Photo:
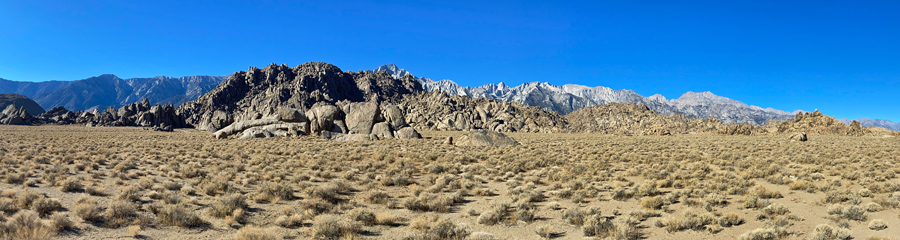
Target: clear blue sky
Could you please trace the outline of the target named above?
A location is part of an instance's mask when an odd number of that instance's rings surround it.
[[[562,5],[546,1],[472,1],[390,2],[380,3],[343,1],[187,1],[42,1],[0,0],[0,77],[20,81],[75,80],[110,72],[124,78],[157,76],[222,75],[272,63],[295,65],[310,61],[326,61],[353,72],[393,62],[419,76],[453,80],[471,86],[502,81],[510,85],[536,81],[558,84],[572,83],[632,90],[646,96],[659,93],[671,99],[687,91],[709,91],[750,104],[789,111],[818,109],[837,118],[871,117],[900,121],[900,1],[717,1],[566,1]]]

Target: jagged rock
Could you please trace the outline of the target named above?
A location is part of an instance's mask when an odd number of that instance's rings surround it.
[[[466,146],[489,146],[496,147],[515,146],[519,144],[518,142],[511,138],[501,133],[493,131],[489,131],[481,129],[468,131],[460,137],[459,141],[455,141],[457,145]]]
[[[789,139],[791,141],[804,141],[804,142],[808,140],[806,133],[804,133],[800,132],[802,133],[797,133],[790,136]]]
[[[385,122],[389,123],[392,129],[400,129],[404,127],[408,126],[404,117],[403,111],[396,105],[391,104],[386,106],[382,107],[382,113],[381,113],[383,117]]]
[[[454,144],[453,139],[453,137],[452,136],[448,136],[443,143],[447,145],[452,145]]]
[[[308,119],[304,113],[304,112],[299,109],[293,108],[289,108],[285,107],[283,108],[279,108],[277,113],[279,121],[290,122],[308,122]]]
[[[345,121],[348,130],[350,134],[368,134],[372,133],[372,128],[374,124],[378,119],[380,115],[378,104],[373,102],[355,102],[349,104],[348,107],[345,111],[347,114]]]
[[[451,96],[441,92],[413,94],[405,96],[399,105],[404,105],[406,122],[411,126],[418,129],[449,131],[484,129],[501,132],[561,132],[565,130],[566,120],[556,113],[546,111],[536,107],[525,106],[515,103],[503,102],[491,99],[480,98],[476,99],[462,96]]]
[[[713,119],[702,120],[698,119],[691,119],[679,114],[670,116],[657,113],[642,104],[626,103],[610,103],[579,109],[565,116],[569,124],[568,128],[569,132],[626,135],[660,135],[683,134],[701,132],[714,132],[722,125],[720,121]]]
[[[0,114],[0,124],[11,125],[21,125],[30,124],[30,122],[34,121],[33,116],[29,114],[25,107],[20,107],[14,104],[9,104]]]
[[[387,122],[379,122],[381,123],[377,123],[372,126],[371,134],[372,134],[380,138],[394,138],[394,136],[390,126]]]
[[[305,113],[310,122],[310,133],[316,134],[323,131],[331,131],[334,127],[333,128],[334,121],[343,115],[342,111],[337,107],[333,105],[329,104],[320,104],[307,111]]]
[[[395,79],[385,72],[376,73],[362,72],[343,72],[335,66],[327,63],[309,62],[290,69],[287,65],[270,65],[262,69],[252,67],[246,71],[237,72],[217,87],[194,101],[185,103],[178,109],[178,113],[182,114],[187,122],[201,130],[214,131],[220,129],[214,122],[214,113],[221,110],[230,121],[258,119],[258,115],[283,107],[303,109],[313,109],[318,104],[335,104],[340,101],[360,102],[367,101],[377,102],[396,101],[403,95],[423,91],[420,84],[414,77]],[[329,131],[333,129],[332,125],[321,119],[314,121],[307,110],[307,116],[311,122],[311,132]],[[351,123],[345,121],[347,127],[352,129]],[[331,122],[342,117],[328,120]]]
[[[399,130],[395,133],[395,137],[401,139],[415,139],[422,138],[420,134],[414,129],[411,127],[404,127]]]
[[[30,115],[40,115],[46,111],[37,103],[31,99],[25,96],[13,93],[5,93],[0,95],[0,109],[4,109],[11,105],[16,105],[17,111],[20,108],[25,108],[19,113],[27,113]]]
[[[215,138],[222,139],[234,134],[239,133],[251,128],[280,123],[279,119],[270,118],[265,119],[261,119],[244,121],[236,122],[214,133]]]

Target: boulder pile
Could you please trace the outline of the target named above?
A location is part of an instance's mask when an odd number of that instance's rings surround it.
[[[327,139],[348,141],[369,140],[392,138],[408,139],[421,138],[420,134],[405,121],[404,113],[398,106],[391,104],[380,105],[375,102],[357,102],[341,101],[335,105],[323,102],[315,104],[312,108],[305,111],[293,108],[279,108],[274,114],[257,119],[237,121],[215,132],[214,137],[221,139],[236,136],[243,139],[250,138],[280,137],[308,135],[321,136]]]
[[[20,107],[14,104],[9,104],[0,114],[0,124],[9,125],[23,125],[30,124],[33,120],[33,116],[26,110],[24,106]]]

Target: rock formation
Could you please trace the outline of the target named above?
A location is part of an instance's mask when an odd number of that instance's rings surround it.
[[[567,124],[565,118],[554,112],[549,112],[536,107],[526,106],[519,104],[483,98],[473,98],[461,96],[451,96],[442,92],[431,92],[407,95],[398,105],[406,110],[406,121],[412,126],[418,129],[453,131],[483,129],[500,132],[541,132],[545,133],[558,132],[565,132]]]
[[[0,109],[6,109],[10,105],[15,105],[19,107],[23,107],[29,114],[34,115],[38,115],[43,113],[46,111],[34,101],[25,96],[17,94],[11,93],[5,94],[0,94]]]
[[[20,107],[14,104],[9,104],[0,114],[0,124],[9,125],[24,125],[29,124],[33,121],[33,117],[24,107]]]
[[[252,67],[247,71],[237,72],[217,87],[195,101],[185,103],[178,110],[179,114],[183,115],[188,123],[201,130],[216,131],[237,121],[244,121],[257,119],[273,114],[275,110],[282,107],[308,110],[318,103],[335,104],[339,101],[345,100],[351,102],[373,102],[377,103],[397,101],[404,95],[422,91],[421,85],[412,76],[396,79],[385,72],[372,73],[368,72],[343,72],[337,67],[328,63],[310,62],[291,68],[286,65],[270,65],[262,69]],[[331,127],[327,121],[321,121],[321,125],[311,124],[315,127]]]
[[[459,138],[455,143],[456,145],[463,146],[485,146],[496,147],[515,146],[519,144],[516,140],[501,133],[493,131],[480,129],[468,131]]]
[[[724,126],[718,119],[708,119],[704,120],[687,118],[683,115],[677,114],[671,116],[659,114],[642,104],[626,103],[609,103],[602,105],[588,107],[577,110],[565,116],[569,124],[568,128],[569,132],[626,135],[663,135],[708,132],[716,132]]]

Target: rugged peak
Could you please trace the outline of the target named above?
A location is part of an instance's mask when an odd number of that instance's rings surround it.
[[[373,71],[375,73],[383,71],[385,71],[394,78],[398,79],[400,78],[409,75],[413,75],[404,69],[402,69],[398,67],[393,63],[390,64],[388,64],[380,66]]]
[[[663,95],[659,94],[655,94],[647,98],[653,101],[664,102],[668,102],[668,101]]]

